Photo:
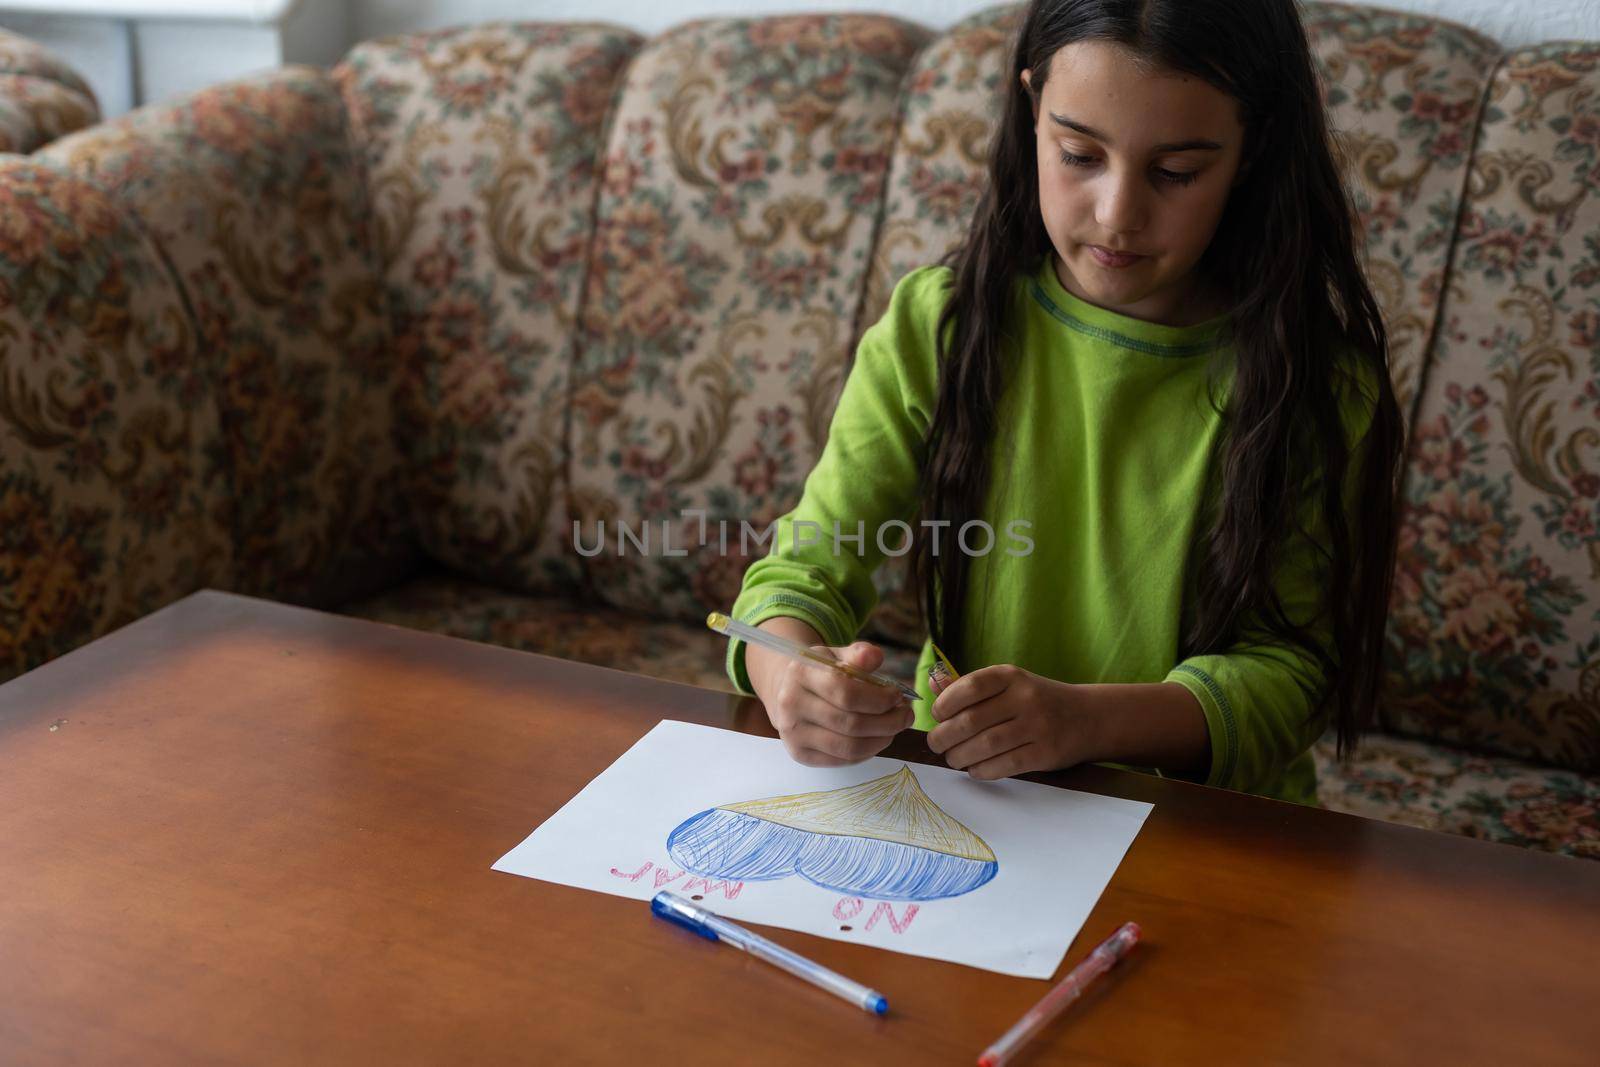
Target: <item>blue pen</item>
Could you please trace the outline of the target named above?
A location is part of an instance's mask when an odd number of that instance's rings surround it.
[[[652,914],[683,926],[713,941],[722,941],[765,961],[857,1005],[864,1010],[881,1015],[887,1013],[887,1000],[883,995],[776,944],[707,910],[672,892],[663,890],[652,899]]]

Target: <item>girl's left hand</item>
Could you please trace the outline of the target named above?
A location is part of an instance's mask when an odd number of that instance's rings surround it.
[[[994,780],[1028,772],[1058,769],[1095,759],[1096,720],[1090,703],[1075,685],[1041,677],[1011,664],[997,664],[964,675],[939,693],[930,711],[940,724],[927,734],[931,750],[944,755],[950,768],[967,771],[974,779]]]

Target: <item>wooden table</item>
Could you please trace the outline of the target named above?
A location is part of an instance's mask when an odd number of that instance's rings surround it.
[[[489,866],[664,717],[771,735],[757,702],[633,675],[208,591],[195,595],[0,688],[0,1060],[4,1063],[929,1063],[967,1064],[1047,988],[1046,984],[780,930],[775,938],[889,994],[894,1014],[874,1019],[767,966],[652,920],[644,903],[493,872]],[[1156,807],[1066,959],[1068,967],[1125,918],[1143,923],[1147,944],[1030,1050],[1022,1063],[1594,1064],[1600,1043],[1600,866],[1111,770],[1090,767],[1040,780],[1152,802]],[[908,734],[890,755],[926,761],[925,746]]]

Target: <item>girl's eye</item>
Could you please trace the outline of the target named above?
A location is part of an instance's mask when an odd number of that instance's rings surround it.
[[[1195,179],[1200,178],[1200,174],[1190,171],[1169,171],[1158,167],[1154,174],[1163,181],[1170,182],[1175,186],[1186,186]]]
[[[1188,186],[1201,176],[1193,171],[1169,171],[1157,166],[1154,171],[1150,171],[1156,179],[1172,186]],[[1100,161],[1092,155],[1081,155],[1061,149],[1061,162],[1068,166],[1093,166]]]

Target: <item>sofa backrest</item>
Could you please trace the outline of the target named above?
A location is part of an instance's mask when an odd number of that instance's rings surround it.
[[[398,416],[412,482],[411,496],[422,543],[432,557],[460,571],[530,593],[575,591],[581,576],[568,525],[570,418],[580,418],[586,392],[574,390],[575,322],[590,251],[603,129],[624,69],[643,41],[617,27],[577,24],[493,24],[369,42],[356,47],[337,70],[372,191],[382,267],[395,319]]]
[[[1508,55],[1496,70],[1473,156],[1466,204],[1455,233],[1439,331],[1424,375],[1410,454],[1396,591],[1390,619],[1390,727],[1401,731],[1534,758],[1595,773],[1600,770],[1600,420],[1600,41],[1525,48]]]
[[[620,607],[693,619],[733,601],[746,565],[767,550],[741,541],[743,521],[759,532],[794,504],[800,484],[820,453],[851,345],[897,121],[900,82],[928,31],[884,16],[815,16],[691,22],[648,42],[631,65],[610,124],[574,381],[572,483],[573,513],[591,547],[606,520],[606,544],[585,566],[595,592]],[[648,557],[625,540],[618,553],[619,518],[651,538]]]
[[[902,23],[867,17],[701,21],[646,43],[630,64],[609,122],[590,267],[571,374],[571,512],[591,549],[605,520],[604,548],[582,564],[593,590],[615,605],[690,619],[731,601],[744,567],[765,549],[740,543],[741,521],[758,530],[793,505],[820,447],[855,337],[880,314],[898,277],[943,255],[962,236],[976,201],[1018,4],[981,13],[936,36]],[[1407,409],[1437,311],[1434,300],[1465,180],[1471,134],[1497,52],[1494,42],[1435,20],[1335,5],[1310,5],[1307,21],[1366,226],[1371,276],[1394,335],[1396,379]],[[900,590],[904,573],[890,565],[878,579],[885,599],[868,632],[903,640],[916,638],[915,608]],[[648,555],[616,531],[617,520],[651,539]],[[700,546],[699,512],[715,549]],[[574,559],[570,534],[556,546]],[[733,534],[721,549],[720,522]],[[662,548],[663,520],[673,550]]]
[[[1330,120],[1346,165],[1347,184],[1360,217],[1366,273],[1382,311],[1389,338],[1392,379],[1403,414],[1413,410],[1428,345],[1438,325],[1438,296],[1467,178],[1473,139],[1489,78],[1501,51],[1494,41],[1447,21],[1370,7],[1329,3],[1304,4],[1306,27],[1323,82]]]
[[[881,16],[807,16],[689,23],[648,42],[615,27],[574,24],[501,24],[403,37],[358,46],[338,69],[378,205],[380,242],[410,385],[401,395],[424,547],[451,567],[531,593],[585,591],[623,608],[688,618],[731,602],[744,568],[762,549],[737,554],[741,518],[759,530],[789,506],[820,447],[852,340],[897,117],[900,80],[927,31]],[[732,519],[733,553],[717,552],[718,519]],[[705,512],[711,551],[698,546],[697,510]],[[604,528],[606,549],[585,557],[576,548],[591,546]]]

